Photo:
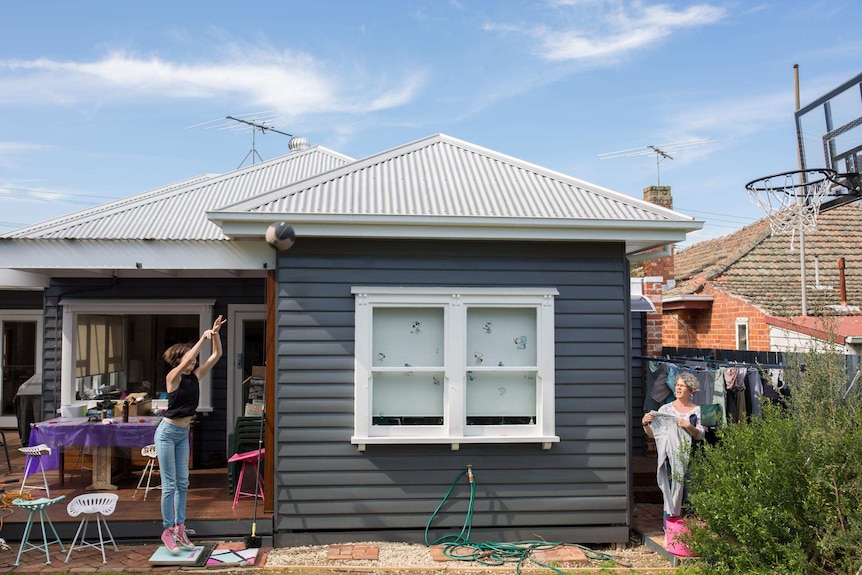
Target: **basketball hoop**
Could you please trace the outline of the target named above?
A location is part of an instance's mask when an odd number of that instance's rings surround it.
[[[824,168],[817,168],[784,172],[753,180],[745,185],[753,203],[762,209],[767,215],[773,234],[794,233],[801,228],[811,232],[816,231],[816,222],[823,198],[830,194],[830,190],[838,174],[833,170]]]

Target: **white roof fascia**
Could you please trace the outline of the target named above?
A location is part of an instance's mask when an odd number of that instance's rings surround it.
[[[293,227],[298,237],[340,237],[442,239],[487,240],[569,241],[626,241],[628,253],[633,253],[661,245],[685,240],[687,233],[702,228],[703,221],[682,221],[578,220],[569,219],[442,216],[347,215],[268,214],[256,212],[237,213],[209,212],[208,217],[222,228],[223,232],[231,238],[260,238],[271,223],[285,221]]]
[[[42,270],[223,270],[259,270],[267,268],[274,269],[275,261],[275,251],[261,239],[260,241],[175,241],[118,240],[114,241],[87,240],[0,240],[0,270],[21,270],[35,272]]]
[[[49,286],[49,278],[44,275],[9,269],[0,269],[0,289],[33,290],[41,291]]]

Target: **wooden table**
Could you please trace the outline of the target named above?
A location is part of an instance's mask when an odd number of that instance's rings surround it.
[[[45,469],[59,469],[64,446],[75,446],[81,449],[90,447],[93,459],[92,484],[86,489],[95,490],[116,490],[117,486],[111,483],[113,451],[115,447],[141,447],[154,443],[154,434],[161,417],[148,416],[131,418],[129,422],[124,423],[121,419],[112,419],[107,423],[101,421],[91,422],[85,417],[65,418],[61,417],[38,423],[32,425],[29,446],[44,444],[52,448],[52,453],[50,457],[43,456],[42,463]],[[26,475],[38,470],[37,467],[30,467],[33,459],[29,457],[25,467]],[[61,481],[64,474],[61,469]]]

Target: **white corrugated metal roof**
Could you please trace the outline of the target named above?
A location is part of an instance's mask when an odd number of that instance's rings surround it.
[[[278,218],[291,222],[298,236],[479,239],[624,242],[627,255],[686,239],[686,233],[701,228],[703,223],[678,212],[441,134],[436,135],[340,167],[331,171],[208,213],[229,237],[257,236],[262,225]]]
[[[647,202],[444,135],[438,134],[343,166],[330,172],[216,210],[219,218],[228,213],[249,212],[307,215],[322,214],[345,215],[436,216],[593,220],[676,221],[692,222],[692,218]]]
[[[221,175],[204,176],[180,182],[72,214],[9,232],[0,237],[11,238],[41,239],[174,240],[216,240],[227,239],[219,227],[206,218],[206,211],[237,202],[332,169],[354,160],[321,147],[314,147]]]

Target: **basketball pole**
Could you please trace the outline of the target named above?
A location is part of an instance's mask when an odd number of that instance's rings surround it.
[[[807,316],[806,264],[805,259],[805,233],[803,220],[801,210],[798,210],[799,215],[798,219],[799,235],[800,266],[801,280],[801,316]],[[796,122],[797,136],[797,153],[798,167],[800,171],[805,169],[804,160],[802,135],[799,121]],[[795,110],[798,112],[800,108],[799,69],[799,65],[794,63]],[[800,175],[804,183],[807,183],[805,174],[803,171]],[[801,203],[802,199],[797,195],[797,203]]]

